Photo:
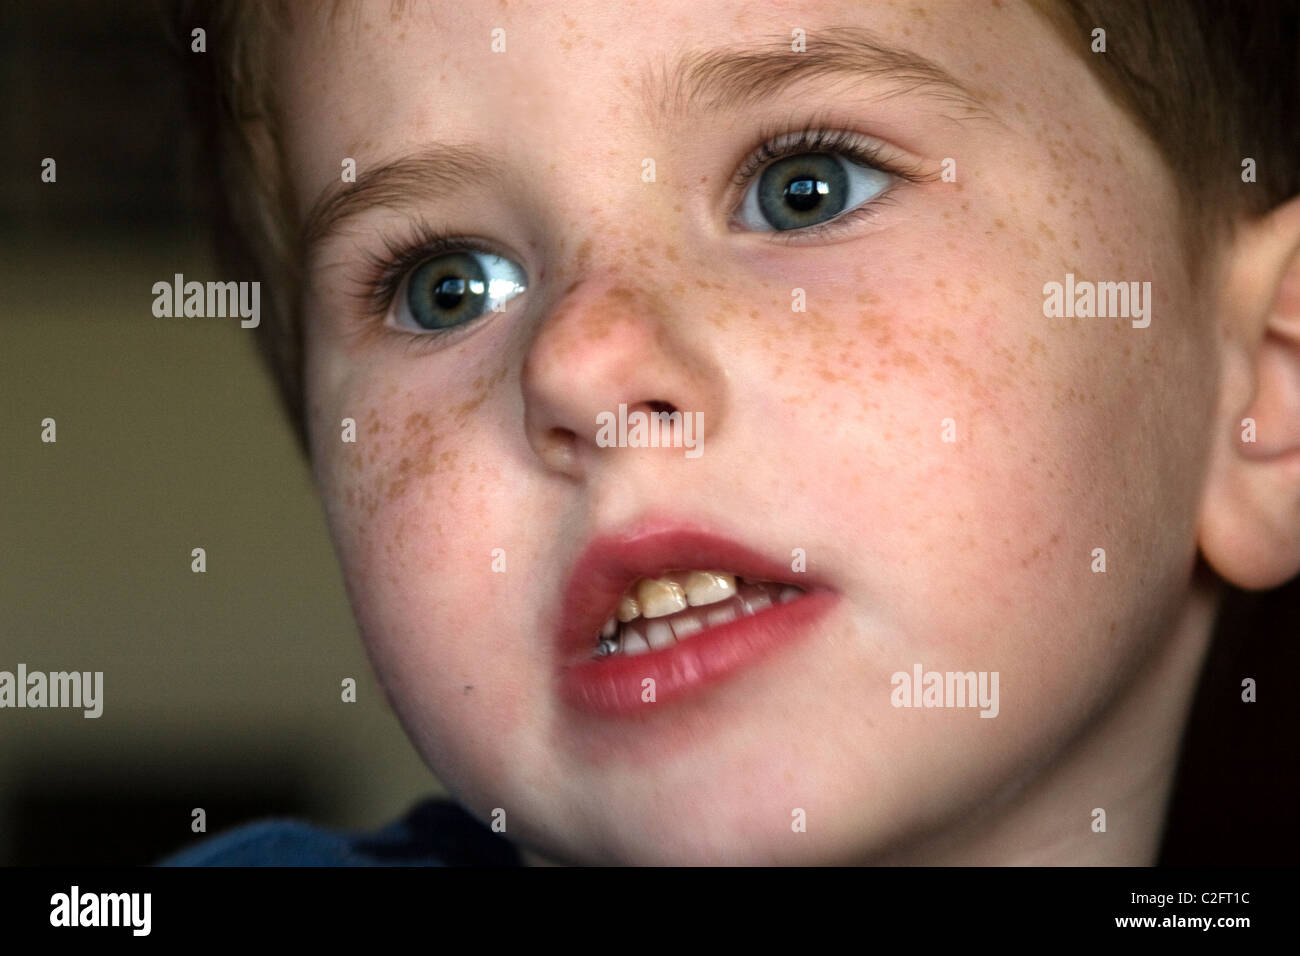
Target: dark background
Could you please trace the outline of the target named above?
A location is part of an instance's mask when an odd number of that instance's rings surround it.
[[[205,233],[206,200],[184,85],[160,3],[103,1],[0,4],[0,142],[5,143],[0,197],[0,669],[104,671],[104,716],[88,720],[75,710],[0,710],[0,864],[142,864],[193,840],[191,810],[205,808],[209,834],[267,814],[290,814],[349,829],[380,826],[437,787],[388,709],[363,655],[310,481],[246,331],[236,319],[154,318],[152,285],[179,272],[199,281],[234,278],[215,265]],[[40,442],[40,421],[48,415],[57,421],[57,444]],[[192,547],[207,548],[207,573],[190,572]],[[340,702],[342,678],[357,679],[358,703]],[[43,157],[57,160],[57,183],[40,182]]]

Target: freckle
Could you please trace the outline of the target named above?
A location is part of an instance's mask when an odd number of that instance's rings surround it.
[[[919,371],[923,368],[923,364],[917,355],[913,352],[902,350],[896,350],[892,359],[892,364],[908,368],[910,370]]]
[[[1022,115],[1026,115],[1027,111],[1025,106],[1021,101],[1016,101],[1014,104],[1015,109]]]
[[[707,174],[702,176],[699,180],[700,184],[706,184],[709,178]]]
[[[469,399],[453,407],[452,412],[456,418],[460,419],[465,417],[482,405],[487,396],[486,391],[481,391],[480,393]]]
[[[1003,220],[999,219],[995,219],[994,222],[995,227],[1001,229],[1005,228],[1005,224]]]
[[[1043,221],[1039,220],[1037,223],[1039,230],[1045,234],[1049,239],[1054,241],[1056,238],[1054,233]]]
[[[664,250],[665,257],[672,262],[678,262],[679,258],[673,246],[666,243]]]
[[[681,212],[682,208],[680,204],[674,204],[673,208],[675,212]]]

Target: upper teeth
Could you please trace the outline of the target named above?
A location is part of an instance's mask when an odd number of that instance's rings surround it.
[[[631,654],[643,653],[669,645],[675,640],[687,637],[703,629],[727,623],[739,615],[754,614],[771,604],[774,596],[781,602],[792,600],[802,592],[796,587],[746,582],[740,589],[734,574],[721,571],[688,570],[669,573],[658,577],[637,579],[623,594],[615,611],[602,627],[597,649],[598,657],[620,652]],[[679,614],[690,608],[717,604],[731,602],[707,613]],[[665,623],[655,619],[678,615]]]
[[[620,599],[616,614],[619,622],[626,623],[638,617],[652,619],[669,615],[691,606],[701,606],[725,600],[736,594],[735,576],[726,572],[686,571],[673,573],[657,578],[642,578],[633,583]]]
[[[635,596],[633,603],[642,617],[649,619],[667,616],[691,606],[701,606],[719,602],[736,595],[736,583],[734,575],[724,572],[692,571],[672,573],[659,578],[641,578],[628,591]]]

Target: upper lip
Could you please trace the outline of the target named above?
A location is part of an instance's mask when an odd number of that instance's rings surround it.
[[[644,520],[623,530],[598,535],[587,545],[572,568],[563,594],[557,639],[562,661],[584,650],[594,650],[602,625],[606,622],[629,585],[640,577],[655,577],[672,570],[700,569],[730,572],[748,579],[792,584],[808,592],[818,585],[803,573],[793,572],[788,564],[777,562],[725,535],[686,523]]]

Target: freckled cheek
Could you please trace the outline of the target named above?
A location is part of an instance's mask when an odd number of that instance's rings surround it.
[[[474,439],[482,434],[480,423],[486,398],[503,384],[506,368],[458,367],[459,376],[431,384],[427,367],[383,359],[330,354],[320,356],[312,384],[320,383],[311,397],[314,463],[336,537],[352,542],[353,550],[365,549],[381,531],[392,542],[404,542],[417,536],[429,545],[454,536],[455,519],[465,508],[444,507],[448,503],[459,503],[486,475],[478,475]],[[424,372],[425,381],[412,376]]]
[[[968,291],[963,295],[933,294],[911,286],[841,294],[789,322],[780,351],[758,348],[753,357],[755,373],[772,382],[783,403],[822,417],[833,416],[870,428],[874,438],[887,443],[902,439],[922,443],[921,424],[932,418],[936,434],[940,419],[979,409],[995,409],[1017,399],[1025,384],[1018,379],[1017,352],[1025,346],[1023,334],[1008,343],[991,342],[989,329],[997,310]]]
[[[829,467],[820,470],[821,480],[833,482],[833,499],[858,512],[857,519],[903,547],[919,563],[952,562],[956,581],[996,567],[999,575],[1041,573],[1069,547],[1082,548],[1087,534],[1066,541],[1053,521],[1064,512],[1089,520],[1104,511],[1108,499],[1089,479],[1096,446],[1105,442],[1115,404],[1102,387],[1116,361],[1105,338],[1047,330],[1022,293],[951,272],[944,288],[925,296],[917,286],[841,296],[837,312],[817,313],[791,331],[784,354],[769,359],[782,373],[772,375],[787,410],[786,426]]]
[[[327,465],[330,525],[339,550],[348,588],[368,641],[434,643],[454,658],[463,652],[467,664],[478,658],[466,646],[488,647],[481,641],[487,607],[495,614],[504,607],[500,587],[509,577],[492,571],[493,547],[505,550],[508,570],[517,570],[522,559],[517,548],[518,525],[501,512],[506,470],[492,460],[479,415],[457,415],[455,404],[439,415],[414,410],[423,404],[410,393],[394,395],[386,402],[365,393],[349,404],[358,409],[358,441],[334,450]]]
[[[435,432],[408,429],[401,435],[374,434],[343,457],[352,459],[342,462],[340,530],[349,535],[358,551],[366,555],[370,568],[384,567],[391,576],[409,570],[411,560],[417,559],[426,566],[450,558],[467,519],[458,506],[464,480],[457,463],[462,451],[453,439],[440,443]],[[402,414],[394,409],[393,418]]]
[[[501,600],[508,575],[490,573],[491,547],[511,547],[491,503],[509,499],[500,492],[508,480],[504,466],[492,463],[482,439],[487,393],[504,381],[501,369],[466,369],[466,380],[431,393],[427,384],[408,383],[392,364],[334,355],[316,356],[323,360],[308,381],[314,466],[347,589],[363,639],[394,704],[429,762],[449,781],[457,780],[466,764],[486,763],[479,773],[495,780],[505,772],[492,761],[521,722],[525,697],[500,684],[518,679],[486,636],[484,608],[493,608],[497,620],[525,619],[520,610]],[[355,421],[355,442],[344,441],[344,418]],[[475,741],[462,751],[448,750],[446,740]]]

